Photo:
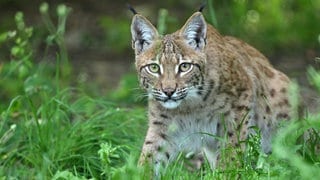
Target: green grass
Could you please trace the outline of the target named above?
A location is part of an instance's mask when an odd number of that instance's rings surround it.
[[[16,17],[17,30],[4,33],[0,35],[0,44],[7,43],[11,45],[10,55],[13,59],[4,63],[0,64],[0,162],[0,179],[152,179],[151,166],[137,167],[137,162],[147,126],[146,109],[141,106],[144,102],[135,102],[139,91],[131,90],[136,88],[137,84],[132,76],[126,76],[117,90],[106,97],[96,96],[89,96],[87,92],[88,87],[74,85],[70,67],[62,40],[66,14],[56,26],[50,23],[48,45],[55,44],[60,47],[58,52],[55,64],[35,63],[32,48],[32,28],[26,26],[23,21],[23,13],[18,13]],[[236,160],[225,164],[225,168],[211,169],[207,166],[199,172],[188,172],[183,165],[183,155],[162,172],[162,179],[306,179],[320,179],[320,113],[317,114],[308,114],[281,127],[273,143],[273,153],[269,156],[262,154],[259,148],[259,134],[244,142],[248,147],[244,153],[238,149],[224,148],[223,153],[225,158],[231,153],[236,154]],[[316,87],[320,87],[320,73],[311,67],[308,72],[311,83]],[[52,21],[45,13],[47,7],[43,6],[41,10],[47,21]],[[293,95],[292,100],[297,99],[297,95]],[[60,11],[65,8],[59,5]]]
[[[76,90],[67,89],[53,96],[43,92],[36,105],[33,98],[23,95],[19,96],[12,101],[10,106],[2,112],[1,121],[1,128],[2,132],[1,141],[2,147],[0,151],[1,155],[1,164],[2,168],[0,172],[2,176],[23,178],[24,177],[36,177],[42,179],[46,179],[53,176],[56,172],[66,170],[72,171],[73,173],[88,177],[99,177],[104,173],[109,176],[109,172],[104,172],[108,163],[114,167],[121,167],[127,154],[132,150],[138,151],[138,146],[143,136],[143,128],[141,125],[145,120],[144,112],[140,109],[130,110],[118,108],[107,101],[94,99],[76,91]],[[110,162],[104,161],[104,157],[99,159],[99,154],[104,153],[100,149],[107,149],[102,144],[109,144],[118,148],[110,154]],[[112,153],[121,153],[119,156],[112,156]]]

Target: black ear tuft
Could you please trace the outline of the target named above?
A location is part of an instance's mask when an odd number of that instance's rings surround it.
[[[206,1],[204,1],[200,7],[198,11],[198,12],[202,12],[206,5]]]
[[[126,5],[129,10],[135,15],[136,14],[138,14],[136,10],[129,4]]]

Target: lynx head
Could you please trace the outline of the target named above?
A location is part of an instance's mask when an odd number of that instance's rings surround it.
[[[168,109],[173,109],[178,107],[181,103],[190,104],[195,100],[200,98],[203,92],[204,84],[204,77],[205,71],[204,66],[206,62],[206,56],[205,52],[207,25],[202,14],[200,12],[196,12],[190,17],[182,28],[175,33],[162,36],[158,33],[156,29],[146,18],[139,14],[136,14],[133,18],[131,26],[132,42],[132,46],[135,52],[136,66],[138,73],[141,86],[147,91],[149,98],[156,100],[164,107]]]

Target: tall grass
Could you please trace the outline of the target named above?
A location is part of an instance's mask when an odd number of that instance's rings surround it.
[[[119,107],[115,102],[103,97],[91,97],[85,93],[82,88],[71,86],[70,77],[69,71],[70,65],[66,62],[68,57],[63,44],[63,31],[68,13],[58,15],[62,20],[56,26],[49,18],[44,18],[46,23],[50,22],[48,43],[55,43],[60,47],[54,66],[44,63],[36,63],[31,47],[32,37],[32,28],[25,25],[22,12],[16,14],[17,30],[4,33],[0,35],[1,43],[7,43],[11,44],[10,54],[13,59],[1,65],[0,72],[1,103],[0,108],[0,179],[152,179],[152,175],[150,166],[138,167],[136,165],[146,128],[146,110],[137,106],[132,106],[128,108]],[[244,152],[231,148],[224,148],[223,153],[226,157],[232,153],[237,153],[235,162],[226,162],[225,167],[211,170],[207,164],[204,169],[196,172],[191,172],[186,169],[183,163],[183,154],[162,172],[162,179],[296,179],[320,179],[320,163],[319,149],[320,139],[319,133],[320,123],[320,112],[294,120],[280,128],[273,144],[273,153],[267,157],[260,151],[259,144],[260,137],[258,133],[245,142],[249,148]],[[113,93],[112,98],[124,102],[126,98],[130,104],[135,97],[130,97],[131,90],[124,90],[134,85],[134,80],[128,78],[123,80],[120,96]],[[314,69],[309,69],[310,80],[314,86],[320,87],[319,79],[320,73]],[[46,3],[40,10],[44,16],[49,7]],[[68,9],[62,5],[57,8],[61,10]],[[59,35],[58,39],[51,38]],[[296,99],[296,95],[291,99]]]
[[[137,109],[134,112],[129,110],[121,109],[105,101],[97,100],[71,89],[66,89],[53,96],[45,92],[39,92],[43,94],[36,104],[33,98],[26,95],[19,96],[12,101],[8,109],[3,112],[1,118],[1,127],[3,133],[1,137],[1,175],[12,176],[21,178],[26,177],[37,177],[41,179],[46,179],[53,176],[57,171],[66,170],[88,177],[99,177],[104,174],[109,175],[109,172],[105,172],[103,161],[100,161],[98,153],[104,143],[121,147],[117,153],[128,154],[130,149],[134,149],[142,136],[140,123],[144,118],[142,111]],[[123,163],[125,158],[123,155],[110,156],[113,166],[119,166]],[[17,109],[13,107],[19,104],[23,105]]]
[[[0,128],[0,177],[22,179],[29,178],[34,179],[67,178],[71,176],[80,177],[94,177],[98,178],[109,177],[118,168],[123,166],[130,151],[139,149],[137,143],[142,140],[144,127],[145,114],[139,107],[134,110],[119,108],[114,104],[98,97],[93,98],[83,93],[81,89],[66,84],[62,73],[68,64],[67,54],[62,44],[63,31],[59,31],[65,25],[65,21],[58,22],[57,28],[51,23],[50,33],[49,38],[53,36],[58,39],[51,39],[50,43],[56,43],[60,48],[55,66],[43,63],[37,64],[34,60],[31,44],[32,38],[32,28],[26,27],[23,18],[23,14],[19,12],[16,16],[17,29],[14,33],[7,32],[3,41],[14,41],[11,52],[13,58],[10,62],[2,64],[0,85],[3,90],[13,80],[14,86],[10,88],[11,94],[3,94],[4,100],[1,105]],[[46,9],[42,7],[42,13],[46,15]],[[57,9],[61,9],[64,5],[60,5]]]

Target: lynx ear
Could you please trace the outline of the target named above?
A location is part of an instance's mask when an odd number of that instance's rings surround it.
[[[138,14],[136,14],[133,18],[131,26],[132,42],[132,48],[135,49],[136,54],[138,54],[142,52],[147,49],[158,36],[158,33],[155,27],[144,17]]]
[[[205,47],[206,41],[207,25],[205,20],[201,12],[196,12],[190,17],[182,28],[180,32],[180,34],[186,41],[186,43],[194,49],[197,50],[201,50]]]

